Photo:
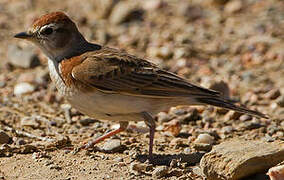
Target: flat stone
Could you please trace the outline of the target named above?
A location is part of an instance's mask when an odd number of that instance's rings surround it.
[[[117,139],[111,139],[107,140],[104,144],[102,148],[100,148],[102,151],[110,153],[119,152],[123,150],[124,148],[125,147],[121,145],[121,140]]]
[[[220,180],[227,179],[232,180],[244,178],[259,172],[264,172],[271,167],[284,160],[284,142],[278,142],[268,143],[263,141],[257,140],[252,140],[232,139],[232,140],[224,142],[220,144],[213,147],[212,151],[204,155],[201,160],[200,165],[204,174],[206,175],[208,180]]]

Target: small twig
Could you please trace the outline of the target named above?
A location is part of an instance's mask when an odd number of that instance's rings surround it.
[[[30,133],[19,130],[17,130],[7,126],[3,126],[3,129],[9,131],[13,132],[19,135],[24,136],[35,139],[39,139],[39,140],[51,142],[55,141],[54,139],[45,137],[37,136]]]

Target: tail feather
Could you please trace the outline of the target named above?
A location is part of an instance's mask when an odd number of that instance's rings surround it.
[[[244,107],[238,106],[234,104],[228,100],[224,99],[220,97],[199,97],[201,98],[197,98],[198,102],[202,103],[203,104],[213,105],[214,106],[223,108],[236,111],[242,113],[248,114],[250,115],[259,117],[268,119],[268,117],[264,114],[260,112],[252,110],[250,110]]]

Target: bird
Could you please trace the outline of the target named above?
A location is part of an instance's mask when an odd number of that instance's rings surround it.
[[[144,121],[149,128],[149,159],[153,159],[153,146],[155,127],[156,127],[154,117],[159,112],[164,111],[174,106],[183,105],[211,105],[247,114],[261,118],[268,118],[265,114],[237,105],[227,98],[223,97],[221,93],[191,83],[186,79],[166,70],[161,69],[155,64],[149,61],[130,54],[124,51],[93,43],[87,41],[78,29],[75,23],[63,12],[51,12],[40,17],[34,21],[27,31],[18,33],[13,37],[27,40],[36,45],[47,57],[50,76],[55,85],[58,90],[75,109],[88,116],[100,120],[111,121],[119,123],[119,128],[109,132],[96,139],[94,139],[83,145],[79,149],[89,148],[109,137],[123,131],[127,128],[130,121]]]

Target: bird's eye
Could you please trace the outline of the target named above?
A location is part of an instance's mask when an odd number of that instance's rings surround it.
[[[45,29],[40,33],[44,35],[49,35],[53,33],[53,29],[51,28],[47,28]]]

